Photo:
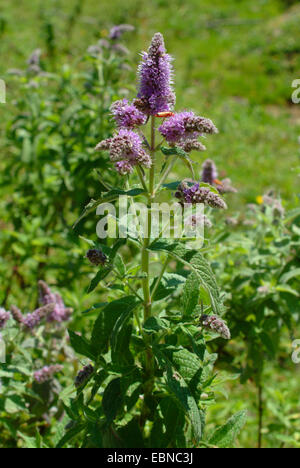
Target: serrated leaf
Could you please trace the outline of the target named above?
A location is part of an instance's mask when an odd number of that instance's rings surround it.
[[[89,293],[93,292],[100,282],[108,276],[112,269],[111,267],[104,267],[96,273],[95,277],[91,280],[90,284],[87,290],[87,293]]]
[[[192,269],[192,271],[198,275],[202,286],[209,292],[212,308],[217,315],[221,312],[220,295],[219,289],[210,265],[200,252],[188,249],[180,243],[173,243],[166,240],[160,240],[150,245],[149,249],[153,251],[164,251]]]
[[[201,281],[199,275],[193,272],[187,278],[183,292],[183,315],[191,315],[194,311],[199,301]]]
[[[199,409],[196,402],[194,397],[191,392],[185,380],[179,373],[176,369],[172,367],[172,362],[168,358],[165,353],[161,352],[158,348],[154,348],[157,357],[162,366],[166,368],[166,382],[169,388],[174,395],[177,399],[183,409],[186,413],[191,423],[193,428],[193,432],[197,442],[201,441],[202,435],[202,422]]]
[[[130,340],[132,332],[132,325],[128,323],[132,316],[133,308],[122,313],[116,322],[112,332],[111,339],[111,351],[112,361],[120,365],[131,365],[134,361],[129,349]]]
[[[281,283],[286,283],[290,281],[291,279],[298,278],[296,279],[300,280],[300,268],[296,268],[288,272],[283,275],[282,276],[280,280]]]
[[[114,265],[118,272],[122,278],[125,277],[126,273],[126,267],[124,263],[123,259],[121,255],[117,253],[114,261]]]
[[[160,406],[162,413],[164,419],[163,420],[166,428],[166,432],[164,438],[162,439],[160,447],[164,447],[168,446],[173,441],[175,441],[179,438],[184,438],[184,426],[185,420],[184,413],[182,409],[174,398],[167,396],[160,401]]]
[[[80,423],[82,424],[78,424],[70,430],[62,437],[58,443],[57,442],[56,448],[62,448],[75,437],[79,434],[86,428],[86,424],[84,423]]]
[[[97,355],[107,352],[108,348],[108,344],[115,324],[117,320],[121,314],[133,311],[135,307],[139,304],[134,296],[127,296],[123,298],[112,302],[102,309],[94,325],[92,333],[91,341],[93,352]]]
[[[37,441],[38,440],[34,437],[30,437],[25,435],[20,432],[18,432],[17,435],[22,438],[25,443],[25,448],[30,449],[35,448],[39,448]]]
[[[152,316],[147,319],[143,326],[143,329],[147,332],[151,333],[159,331],[168,328],[168,322],[162,319]]]
[[[247,418],[247,411],[244,410],[239,412],[234,415],[222,426],[217,429],[209,439],[209,444],[216,446],[220,448],[232,448],[233,445],[238,435],[244,426],[246,422]]]
[[[161,300],[165,298],[174,292],[179,290],[180,287],[184,284],[186,280],[184,277],[177,274],[171,273],[165,273],[163,276],[154,296],[154,300],[157,301]],[[151,292],[156,282],[156,278],[151,286]]]
[[[109,425],[114,420],[119,410],[122,406],[123,402],[123,396],[121,384],[121,378],[116,378],[109,383],[106,388],[103,395],[102,404],[103,411],[106,417]]]
[[[70,341],[72,347],[77,353],[87,357],[93,360],[95,359],[95,355],[94,355],[92,347],[89,341],[85,338],[77,334],[71,330],[68,330]]]

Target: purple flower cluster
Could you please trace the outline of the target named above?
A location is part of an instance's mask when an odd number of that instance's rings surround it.
[[[179,186],[175,195],[181,202],[188,204],[195,204],[202,203],[207,205],[213,208],[227,209],[227,206],[223,199],[216,193],[215,193],[206,187],[201,187],[199,183],[183,181]]]
[[[149,115],[155,115],[161,112],[169,111],[175,103],[175,95],[171,87],[172,79],[171,57],[166,52],[163,37],[161,33],[156,33],[153,37],[148,52],[144,52],[142,55],[142,60],[139,66],[138,72],[139,78],[139,85],[138,100],[134,102],[144,112]]]
[[[166,120],[159,128],[160,133],[164,136],[168,143],[172,145],[179,144],[183,144],[188,140],[190,145],[197,142],[198,137],[204,134],[211,134],[219,132],[211,120],[203,117],[197,116],[192,112],[184,112],[178,113]]]
[[[226,178],[218,182],[218,173],[217,168],[213,160],[207,159],[202,166],[202,173],[201,180],[204,182],[209,184],[213,186],[218,190],[220,194],[231,193],[236,193],[237,191],[232,185],[231,179]]]
[[[54,304],[53,310],[47,317],[47,322],[58,322],[67,321],[70,317],[73,311],[71,308],[66,308],[62,298],[58,293],[53,293],[47,284],[43,281],[39,281],[40,303],[45,306],[47,305]]]
[[[21,311],[15,306],[11,306],[11,313],[13,318],[17,323],[22,324],[23,324],[24,317]]]
[[[113,40],[117,40],[118,39],[125,33],[134,31],[134,26],[127,24],[119,24],[121,25],[116,25],[111,28],[109,32],[109,39]]]
[[[114,102],[111,107],[111,111],[114,118],[118,127],[122,127],[130,129],[141,125],[145,124],[146,120],[146,116],[132,104],[129,103],[127,99],[125,99]]]
[[[192,215],[186,219],[186,225],[191,227],[194,229],[204,226],[203,227],[211,228],[212,226],[212,224],[208,217],[200,213],[200,215]]]
[[[113,137],[102,141],[96,146],[96,150],[109,150],[111,161],[115,163],[115,166],[118,172],[123,175],[131,173],[135,165],[141,165],[147,168],[150,168],[152,163],[150,156],[144,149],[141,137],[133,131],[122,127],[117,134]]]
[[[217,168],[213,160],[208,159],[203,163],[202,168],[202,175],[201,179],[202,181],[211,185],[214,185],[215,181],[218,177],[218,173]]]
[[[213,315],[202,315],[200,319],[200,323],[201,323],[203,327],[207,329],[217,333],[223,338],[227,340],[230,340],[231,336],[230,330],[229,329],[225,323],[220,317]]]
[[[283,218],[285,214],[285,210],[280,199],[275,197],[277,196],[271,191],[270,191],[263,196],[263,211],[265,211],[267,207],[271,208],[272,214],[274,218]]]
[[[10,318],[10,313],[5,310],[4,308],[0,308],[0,330],[4,328],[6,324],[6,323]]]
[[[37,309],[33,312],[24,316],[22,322],[25,327],[31,330],[40,324],[41,320],[46,317],[47,317],[53,313],[55,308],[55,303],[50,303]]]
[[[35,372],[34,373],[34,380],[39,384],[45,383],[46,382],[52,379],[53,375],[59,372],[63,369],[63,366],[59,365],[53,365],[49,366],[45,366]]]

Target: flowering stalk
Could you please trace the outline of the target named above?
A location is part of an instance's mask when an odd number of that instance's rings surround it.
[[[118,253],[118,261],[114,263],[116,243],[108,256],[95,247],[87,252],[87,259],[100,270],[91,282],[90,291],[111,271],[133,295],[110,302],[105,310],[100,314],[93,330],[91,342],[84,340],[77,345],[80,352],[89,357],[96,353],[94,373],[90,364],[80,372],[76,381],[77,392],[83,392],[90,379],[99,379],[100,372],[115,368],[119,375],[130,366],[135,367],[131,377],[140,376],[142,407],[137,403],[134,417],[129,424],[137,424],[143,438],[148,443],[148,421],[158,421],[165,408],[158,395],[170,396],[166,390],[166,382],[177,398],[181,383],[170,356],[164,355],[164,351],[173,353],[175,346],[168,346],[167,334],[174,338],[180,329],[170,321],[169,327],[164,326],[165,318],[159,319],[154,308],[156,297],[167,297],[172,302],[171,293],[163,286],[169,277],[167,270],[172,256],[186,265],[191,265],[195,271],[190,276],[173,275],[179,286],[186,281],[183,317],[191,316],[194,323],[199,322],[199,312],[197,308],[201,285],[211,299],[206,305],[216,314],[202,317],[201,327],[215,332],[226,339],[230,339],[230,330],[217,314],[222,310],[218,289],[210,266],[198,251],[186,249],[185,244],[176,239],[169,250],[167,239],[161,239],[163,228],[157,240],[152,238],[153,226],[152,207],[177,161],[184,160],[192,170],[188,153],[192,151],[204,151],[205,147],[200,140],[205,135],[218,132],[211,120],[196,115],[192,112],[173,113],[175,97],[172,87],[171,58],[166,52],[162,34],[156,33],[147,52],[143,54],[139,70],[139,87],[137,98],[130,102],[124,99],[113,104],[110,109],[118,129],[111,137],[97,144],[96,151],[108,151],[110,159],[119,175],[125,176],[126,195],[130,192],[129,178],[136,173],[141,184],[139,195],[147,199],[147,228],[144,236],[136,235],[136,241],[141,251],[139,283],[134,286],[130,283],[122,257]],[[226,209],[226,204],[215,186],[203,182],[185,180],[179,184],[175,196],[181,205],[205,204],[213,208]],[[110,413],[111,405],[116,405],[113,419],[118,420],[119,396],[122,391],[122,376],[109,381],[102,398],[103,411],[111,430],[118,440],[117,424],[112,424]],[[166,256],[157,278],[153,278],[150,272],[150,253],[159,239],[164,248],[157,248]],[[197,441],[202,439],[201,418],[195,420],[187,410]],[[190,218],[193,227],[200,223],[208,225],[209,221],[204,215]],[[159,169],[159,151],[166,157],[158,183],[156,179]],[[197,367],[199,358],[194,356],[188,344],[185,350]],[[45,297],[53,297],[46,284],[42,285]],[[105,198],[115,197],[118,187],[105,194]],[[162,147],[162,141],[158,145],[155,137],[157,133],[169,147]],[[131,354],[136,343],[142,345],[135,357]],[[112,367],[107,363],[109,346],[111,346],[111,357]],[[150,403],[155,401],[163,406],[160,411]],[[95,399],[93,391],[87,405]],[[118,395],[116,402],[112,400],[111,394]],[[118,316],[115,322],[111,317],[113,312]],[[113,324],[106,323],[105,314]],[[199,330],[195,326],[193,333],[197,334]],[[120,349],[118,354],[118,339],[120,339]],[[136,323],[134,328],[131,321],[135,319]],[[138,291],[142,285],[142,296]],[[200,399],[197,393],[195,403]],[[190,402],[195,396],[189,395]],[[132,334],[136,334],[135,339],[131,339]],[[97,373],[102,364],[104,368]],[[200,370],[195,377],[201,375]],[[149,132],[149,142],[146,137]],[[166,316],[169,311],[166,306]],[[112,324],[113,330],[108,330]],[[182,351],[182,345],[177,350]],[[110,248],[106,245],[108,253]]]

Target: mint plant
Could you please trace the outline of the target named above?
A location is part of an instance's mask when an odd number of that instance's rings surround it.
[[[201,248],[192,248],[185,238],[165,238],[163,227],[157,237],[153,236],[153,204],[168,193],[179,206],[203,204],[213,209],[227,209],[221,193],[222,182],[213,179],[210,183],[195,180],[193,162],[190,158],[191,151],[205,151],[200,137],[218,132],[211,120],[196,115],[192,112],[174,113],[175,95],[172,85],[172,59],[166,52],[162,34],[156,33],[147,52],[143,53],[138,72],[139,80],[137,97],[131,102],[124,99],[113,103],[110,110],[118,128],[114,134],[97,145],[97,151],[108,152],[110,161],[121,177],[117,187],[110,186],[100,175],[100,198],[89,202],[78,221],[80,221],[104,203],[116,203],[121,195],[134,200],[144,200],[146,205],[146,231],[135,236],[130,234],[115,241],[108,236],[101,243],[86,239],[90,247],[86,256],[96,271],[88,290],[93,292],[100,282],[106,285],[107,301],[93,306],[93,310],[101,309],[88,337],[70,330],[70,341],[75,351],[88,360],[77,376],[74,389],[67,390],[73,395],[65,407],[70,419],[68,430],[57,446],[79,443],[81,447],[230,447],[245,422],[246,414],[242,411],[233,416],[224,426],[212,431],[206,431],[206,411],[213,402],[219,383],[213,367],[218,355],[210,352],[209,343],[213,340],[230,340],[230,331],[223,319],[225,309],[215,276]],[[181,181],[169,181],[174,166],[182,162],[191,170],[192,178]],[[115,219],[121,232],[122,219]],[[192,218],[191,223],[199,224],[199,219]]]

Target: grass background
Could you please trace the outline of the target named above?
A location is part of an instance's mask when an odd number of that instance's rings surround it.
[[[300,77],[300,33],[299,29],[300,9],[298,2],[278,0],[259,0],[252,2],[245,0],[217,0],[213,2],[206,0],[192,0],[188,2],[159,0],[148,2],[141,0],[114,1],[102,0],[67,0],[33,0],[29,1],[5,0],[0,7],[0,39],[3,58],[0,65],[0,77],[9,69],[23,66],[31,51],[39,46],[47,56],[46,44],[52,40],[56,66],[76,61],[91,43],[107,35],[109,27],[114,24],[129,23],[135,26],[135,33],[127,35],[125,42],[130,51],[132,60],[137,63],[139,59],[139,51],[147,47],[153,33],[157,31],[164,33],[168,50],[175,58],[177,109],[190,108],[213,119],[220,130],[220,134],[208,140],[208,156],[216,160],[223,174],[229,175],[242,192],[240,200],[252,202],[268,188],[276,188],[288,204],[294,202],[295,187],[298,183],[295,171],[299,160],[300,106],[291,103],[292,81]],[[8,102],[12,92],[8,81]],[[51,39],[49,24],[53,27],[54,35]],[[0,109],[5,115],[5,106]],[[135,79],[133,74],[127,78]]]

